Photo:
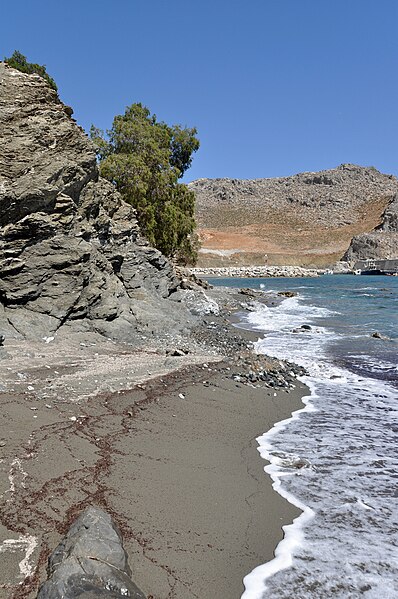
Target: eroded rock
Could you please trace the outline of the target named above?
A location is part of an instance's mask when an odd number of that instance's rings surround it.
[[[128,564],[127,555],[123,547],[121,534],[112,519],[107,513],[96,507],[88,507],[74,523],[65,537],[51,555],[49,559],[48,570],[49,579],[40,587],[37,599],[87,599],[128,597],[132,599],[145,599],[144,595],[131,579],[131,570]]]
[[[181,330],[191,318],[184,306],[170,299],[181,285],[171,265],[161,253],[150,246],[140,233],[133,208],[122,200],[120,195],[110,183],[100,178],[92,144],[54,92],[40,76],[23,74],[0,62],[0,333],[12,337],[26,337],[35,339],[52,336],[61,328],[81,332],[93,330],[116,340],[132,342],[138,332],[153,333],[169,329]]]

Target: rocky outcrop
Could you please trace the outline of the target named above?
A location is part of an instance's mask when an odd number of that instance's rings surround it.
[[[49,578],[40,588],[37,599],[95,599],[99,598],[112,599],[127,597],[134,599],[145,599],[144,595],[131,579],[131,571],[127,561],[127,555],[123,547],[121,534],[109,515],[98,508],[90,507],[85,510],[73,524],[65,537],[51,555],[49,560],[48,569]]]
[[[376,230],[387,232],[391,232],[398,233],[398,192],[392,199],[385,211],[382,217],[382,222]]]
[[[180,284],[170,264],[161,253],[150,247],[140,233],[133,208],[123,201],[112,185],[99,177],[93,146],[83,131],[71,117],[71,109],[62,104],[57,95],[40,76],[23,74],[0,62],[0,334],[36,338],[51,337],[60,330],[82,331],[93,330],[112,338],[132,342],[137,332],[151,333],[173,327],[180,329],[190,317],[172,297]]]
[[[394,259],[398,259],[398,194],[396,194],[386,208],[382,216],[382,223],[371,232],[353,237],[350,246],[342,259],[354,263],[359,260],[367,260],[372,259],[377,260]]]
[[[337,168],[316,173],[303,173],[283,178],[248,180],[226,179],[200,179],[188,185],[196,193],[197,216],[202,244],[199,266],[258,265],[296,265],[318,267],[329,266],[341,259],[348,247],[353,236],[371,231],[382,222],[383,214],[398,191],[398,180],[391,175],[382,174],[374,168],[343,164]]]

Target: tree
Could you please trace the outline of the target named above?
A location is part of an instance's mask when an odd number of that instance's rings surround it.
[[[4,62],[5,62],[11,67],[17,69],[22,72],[30,74],[36,73],[45,79],[49,84],[51,88],[57,91],[57,86],[55,82],[48,74],[44,65],[40,65],[35,63],[28,63],[26,57],[18,51],[14,51],[13,55],[9,58],[4,58]]]
[[[163,122],[158,122],[156,115],[151,115],[150,110],[139,102],[127,108],[124,115],[118,115],[114,118],[112,127],[105,138],[103,132],[94,127],[91,128],[91,136],[95,144],[100,162],[100,174],[115,185],[125,200],[135,207],[140,226],[150,243],[168,256],[174,257],[181,262],[194,262],[196,258],[193,233],[195,228],[194,211],[194,193],[177,181],[191,165],[193,152],[197,151],[199,147],[196,128],[183,128],[179,125],[170,126]]]

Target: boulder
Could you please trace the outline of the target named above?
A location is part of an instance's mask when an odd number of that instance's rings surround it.
[[[88,507],[76,520],[65,537],[50,556],[48,564],[48,579],[40,588],[36,599],[80,599],[115,598],[128,597],[132,599],[145,599],[144,595],[131,579],[131,571],[127,561],[127,555],[123,547],[121,534],[112,519],[107,513],[96,507]]]

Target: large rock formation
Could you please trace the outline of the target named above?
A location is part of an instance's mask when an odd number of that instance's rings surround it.
[[[382,222],[384,213],[398,192],[398,182],[395,177],[381,173],[374,168],[343,164],[337,168],[316,173],[303,173],[283,178],[248,180],[226,179],[201,179],[191,183],[190,188],[195,191],[197,203],[197,216],[202,244],[199,266],[259,264],[293,264],[307,266],[327,266],[340,259],[348,247],[353,236],[371,231]]]
[[[60,102],[56,93],[38,75],[26,75],[0,62],[0,334],[38,338],[52,336],[61,328],[80,331],[93,330],[119,340],[132,341],[138,331],[152,332],[181,326],[190,316],[180,305],[170,299],[180,285],[171,266],[162,254],[149,246],[140,233],[132,207],[124,203],[112,185],[99,177],[93,146],[83,131],[71,117],[72,110]]]
[[[343,259],[350,262],[354,263],[359,260],[366,260],[373,259],[377,260],[390,259],[398,259],[398,193],[392,199],[382,216],[382,220],[381,224],[369,233],[365,233],[354,237]]]
[[[88,507],[73,524],[65,537],[50,556],[48,567],[49,578],[40,588],[37,599],[114,599],[124,597],[132,599],[145,599],[144,595],[131,579],[131,570],[127,561],[127,555],[123,547],[121,535],[114,522],[107,513],[96,507]]]

